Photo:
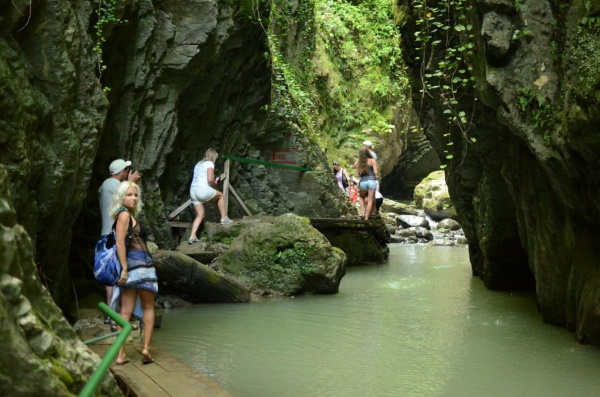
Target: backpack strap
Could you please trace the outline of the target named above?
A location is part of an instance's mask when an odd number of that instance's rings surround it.
[[[115,220],[112,227],[112,230],[115,231],[118,218],[121,212],[129,212],[126,208],[122,207],[116,211]],[[130,238],[132,237],[130,237],[133,231],[133,224],[132,217],[130,214],[129,226],[126,237]]]

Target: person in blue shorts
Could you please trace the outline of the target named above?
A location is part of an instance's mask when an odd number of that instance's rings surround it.
[[[377,182],[378,170],[377,161],[373,158],[371,153],[367,147],[362,147],[359,151],[358,159],[355,163],[356,172],[360,176],[359,183],[359,199],[361,214],[361,218],[368,220],[375,202],[375,192],[377,188],[378,180]]]

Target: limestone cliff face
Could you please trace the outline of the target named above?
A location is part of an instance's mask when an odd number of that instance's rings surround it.
[[[437,1],[427,7],[413,7],[419,2],[403,2],[410,17],[403,29],[405,59],[413,68],[413,87],[416,106],[427,134],[447,166],[447,182],[468,239],[473,271],[492,289],[508,289],[535,286],[543,320],[575,330],[578,341],[600,345],[600,317],[596,308],[600,292],[600,251],[593,235],[600,225],[600,178],[597,173],[599,144],[597,128],[600,119],[598,89],[600,83],[598,43],[600,39],[600,7],[591,2],[566,4],[552,1],[515,2],[506,0],[487,0],[474,3]],[[449,10],[450,20],[439,19],[433,7]],[[447,78],[448,65],[459,59],[452,78]],[[415,31],[427,39],[419,41]],[[433,95],[422,95],[421,89]]]
[[[59,301],[68,293],[68,274],[65,270],[69,251],[72,227],[84,200],[108,105],[96,75],[96,66],[89,26],[92,4],[86,1],[50,1],[0,0],[0,160],[7,167],[11,198],[20,224],[26,228],[36,247],[35,255],[40,271],[49,281],[52,292]]]
[[[200,0],[183,2],[130,0],[113,2],[0,0],[0,157],[8,172],[8,183],[19,222],[26,228],[34,241],[37,265],[57,303],[64,308],[71,294],[68,260],[76,257],[78,264],[70,270],[80,275],[90,271],[93,242],[100,234],[97,190],[108,174],[110,160],[121,157],[132,160],[135,168],[142,171],[146,222],[150,227],[150,239],[167,248],[173,243],[165,215],[188,199],[193,166],[210,146],[222,154],[271,161],[279,149],[295,149],[293,163],[314,169],[308,173],[290,172],[233,162],[231,181],[252,212],[277,215],[288,211],[307,216],[336,216],[347,210],[325,172],[327,162],[320,150],[311,144],[301,120],[289,108],[273,115],[260,109],[275,97],[272,87],[273,72],[267,36],[269,9],[266,3],[255,9],[250,2]],[[96,36],[98,10],[111,4],[110,19]],[[306,43],[299,34],[288,34],[285,43],[292,50]],[[290,27],[297,23],[297,4],[286,15]],[[235,217],[245,214],[234,201],[229,214]],[[94,48],[102,37],[102,63]],[[304,4],[299,8],[308,16],[312,10]],[[223,157],[217,163],[217,172],[223,171]],[[217,216],[211,206],[207,217]]]
[[[8,175],[4,166],[0,165],[0,342],[2,342],[2,354],[0,354],[0,394],[4,396],[26,396],[30,395],[61,396],[78,394],[100,362],[99,357],[90,351],[77,337],[37,275],[33,255],[34,250],[31,240],[22,225],[17,224],[17,217],[10,201],[8,186]],[[104,395],[116,396],[121,394],[112,376],[107,376],[98,390]]]

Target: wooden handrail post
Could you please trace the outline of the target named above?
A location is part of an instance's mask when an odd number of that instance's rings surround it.
[[[230,160],[226,160],[224,166],[225,179],[223,187],[223,195],[224,205],[225,215],[228,216],[228,198],[229,194],[230,178],[229,180],[230,174]]]

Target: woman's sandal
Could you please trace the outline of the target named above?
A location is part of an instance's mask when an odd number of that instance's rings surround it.
[[[122,365],[126,364],[130,362],[130,360],[126,358],[126,359],[122,361],[118,361],[117,359],[116,363],[115,361],[116,365]]]
[[[149,352],[149,350],[143,349],[141,355],[142,353],[143,358],[142,359],[142,364],[149,364],[153,362],[153,360]]]
[[[111,332],[116,332],[118,331],[117,324],[113,321],[111,321]],[[139,329],[139,326],[136,324],[131,323],[133,332],[134,331]]]

